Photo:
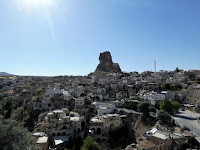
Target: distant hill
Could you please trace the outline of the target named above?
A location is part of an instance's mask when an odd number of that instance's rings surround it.
[[[4,72],[0,72],[0,76],[13,76],[15,75],[11,74]]]

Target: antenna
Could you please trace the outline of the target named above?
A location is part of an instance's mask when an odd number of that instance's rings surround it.
[[[154,60],[154,74],[156,74],[156,60]]]

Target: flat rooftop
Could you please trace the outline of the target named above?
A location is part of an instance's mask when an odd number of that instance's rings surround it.
[[[46,136],[38,138],[37,143],[38,144],[47,143],[48,141],[48,137],[44,137]]]

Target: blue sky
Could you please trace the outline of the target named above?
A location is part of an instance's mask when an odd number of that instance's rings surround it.
[[[19,75],[85,75],[94,71],[99,62],[98,58],[100,52],[106,51],[110,51],[113,58],[113,62],[119,63],[122,71],[137,71],[154,70],[154,58],[157,62],[157,70],[173,70],[177,67],[185,70],[194,69],[200,69],[200,63],[199,59],[200,51],[200,0],[194,0],[190,1],[188,0],[2,0],[0,3],[0,45],[1,59],[0,72],[7,72]]]

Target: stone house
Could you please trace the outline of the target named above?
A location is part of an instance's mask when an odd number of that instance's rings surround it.
[[[43,150],[48,150],[48,137],[44,136],[43,137],[39,137],[37,141],[37,145]]]
[[[112,131],[116,131],[125,125],[126,121],[126,117],[125,115],[113,114],[108,114],[106,115],[98,116],[91,118],[90,122],[89,123],[89,136],[93,137],[98,143],[104,142],[108,140],[109,132]]]
[[[68,112],[70,111],[66,108],[62,108],[62,109],[55,110],[48,112],[43,123],[46,128],[45,129],[45,133],[49,136],[67,136],[67,138],[72,138],[82,130],[84,129],[85,125],[85,121],[84,117],[81,117],[78,113],[74,112]]]
[[[93,105],[97,113],[97,115],[102,115],[106,114],[113,113],[115,109],[115,105],[107,103],[97,102],[93,102],[91,105],[92,107]]]
[[[196,85],[189,86],[186,92],[187,93],[186,102],[193,104],[197,104],[200,103],[200,84]]]
[[[154,128],[151,130],[146,132],[145,136],[148,138],[146,139],[150,141],[157,147],[154,149],[159,150],[175,150],[179,149],[182,145],[183,144],[185,143],[185,138],[182,136],[178,134],[174,133],[163,132],[158,130],[155,128]]]

